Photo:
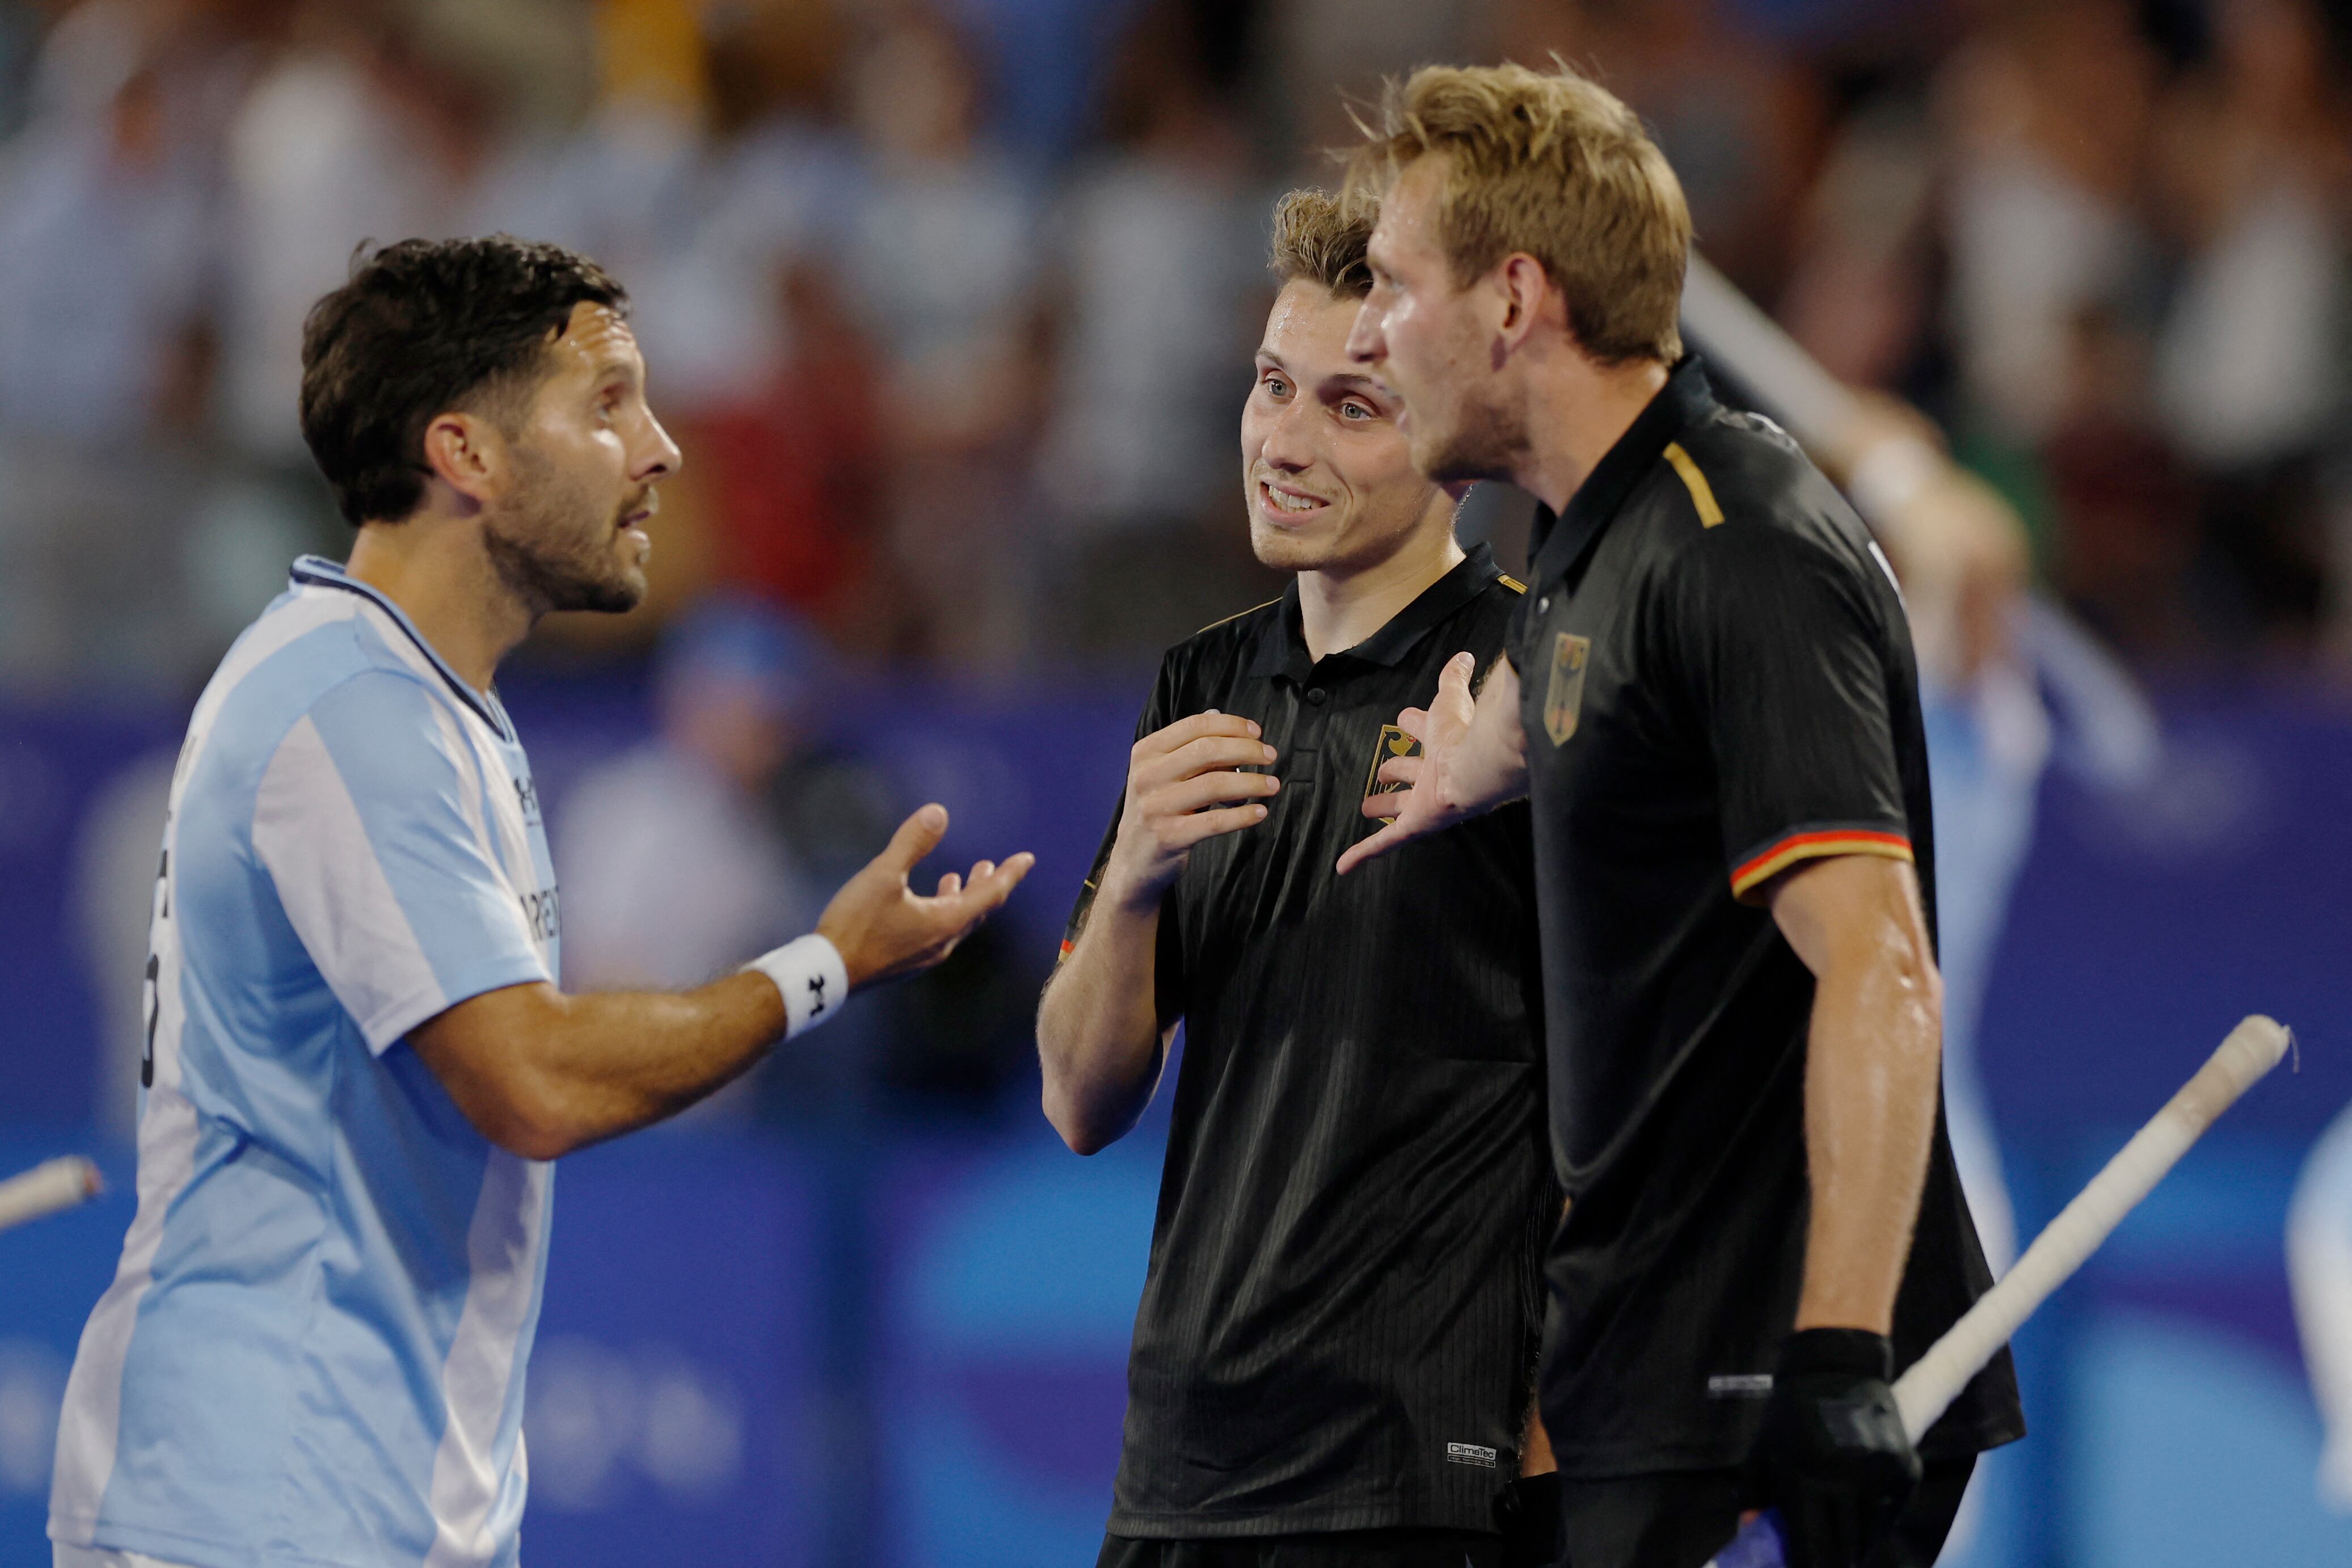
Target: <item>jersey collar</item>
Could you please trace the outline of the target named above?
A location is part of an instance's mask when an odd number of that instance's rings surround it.
[[[1468,603],[1501,574],[1487,543],[1473,544],[1463,560],[1360,644],[1327,657],[1349,658],[1388,668],[1400,665],[1429,631]],[[1279,615],[1269,618],[1258,634],[1250,668],[1250,675],[1263,679],[1283,674],[1302,686],[1315,666],[1304,640],[1296,577],[1285,591]]]
[[[517,738],[494,693],[478,692],[451,668],[395,603],[372,585],[352,577],[343,564],[314,554],[299,557],[289,572],[293,587],[318,586],[351,593],[369,601],[383,611],[437,671],[453,694],[484,720],[501,739],[511,742]]]
[[[1718,405],[1709,387],[1705,368],[1696,355],[1685,355],[1673,369],[1666,383],[1571,496],[1564,512],[1556,515],[1548,508],[1538,508],[1532,534],[1530,578],[1540,584],[1569,571],[1676,437],[1714,412]]]

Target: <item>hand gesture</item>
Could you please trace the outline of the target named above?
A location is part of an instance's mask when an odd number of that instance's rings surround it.
[[[1380,831],[1350,847],[1337,862],[1340,874],[1398,846],[1477,815],[1524,791],[1524,743],[1517,715],[1517,681],[1509,663],[1499,664],[1485,694],[1473,696],[1475,657],[1467,651],[1454,656],[1441,673],[1438,691],[1428,709],[1408,709],[1399,714],[1398,726],[1422,745],[1419,756],[1388,758],[1377,773],[1377,783],[1407,784],[1407,790],[1369,795],[1361,805],[1365,816],[1391,819]]]
[[[1259,739],[1261,731],[1255,721],[1211,710],[1181,720],[1138,741],[1131,751],[1128,785],[1116,844],[1097,896],[1137,907],[1155,904],[1181,872],[1192,847],[1207,838],[1257,824],[1268,815],[1263,799],[1278,792],[1281,783],[1271,774],[1239,771],[1273,763],[1277,752]]]
[[[983,859],[972,868],[968,879],[950,870],[940,878],[935,896],[915,894],[909,883],[912,868],[940,844],[950,820],[942,805],[925,805],[898,828],[886,848],[840,889],[820,917],[816,930],[838,950],[852,987],[926,969],[944,961],[959,942],[1002,905],[1034,863],[1034,856],[1024,851],[999,865]]]

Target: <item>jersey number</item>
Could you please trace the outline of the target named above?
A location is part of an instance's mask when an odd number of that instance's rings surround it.
[[[141,1084],[143,1089],[152,1089],[154,1068],[154,1041],[161,1011],[160,985],[160,956],[152,947],[145,964],[142,994],[144,1023],[144,1042],[141,1068]],[[169,852],[167,847],[162,853],[158,869],[157,919],[167,919],[170,913]]]

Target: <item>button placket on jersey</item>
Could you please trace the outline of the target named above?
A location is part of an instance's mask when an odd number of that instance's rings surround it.
[[[1285,787],[1311,787],[1319,778],[1321,754],[1329,715],[1329,690],[1311,679],[1299,695],[1289,754],[1282,770]]]

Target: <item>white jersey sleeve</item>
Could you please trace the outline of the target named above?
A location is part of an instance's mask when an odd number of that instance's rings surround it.
[[[418,1025],[467,997],[507,985],[553,979],[531,936],[520,879],[507,865],[517,847],[502,844],[488,795],[493,775],[445,702],[422,681],[399,671],[376,669],[355,675],[321,695],[287,733],[267,763],[256,795],[251,844],[278,891],[286,916],[320,974],[378,1056]]]

